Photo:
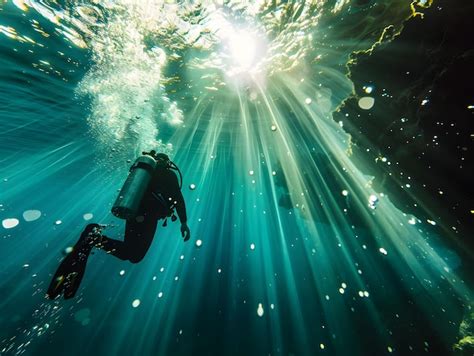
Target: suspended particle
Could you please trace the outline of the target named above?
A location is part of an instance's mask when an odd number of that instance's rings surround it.
[[[257,313],[259,317],[262,317],[264,313],[264,311],[263,307],[261,303],[258,304]]]
[[[321,349],[325,349],[325,345],[322,343],[321,342],[320,347]]]
[[[311,104],[312,100],[311,98],[307,98],[306,97],[305,102],[307,105]]]
[[[41,216],[41,212],[38,210],[27,210],[23,213],[23,217],[26,222],[29,222],[34,221],[40,218]]]
[[[121,270],[119,273],[120,276],[123,276],[125,274],[125,270]]]
[[[270,306],[270,307],[273,311],[274,308],[274,306],[273,302]]]
[[[136,308],[140,305],[140,301],[139,299],[135,299],[132,303],[132,305],[135,309]]]
[[[344,294],[345,291],[344,288],[339,288],[339,290],[340,294]]]
[[[158,298],[162,298],[163,294],[163,292],[159,292],[158,294]]]
[[[382,247],[380,249],[379,247],[379,252],[385,255],[387,255],[387,251]]]
[[[179,277],[177,276],[175,276],[174,280],[177,281],[178,281]]]
[[[344,190],[340,193],[344,196],[348,196],[349,192],[346,190]]]
[[[2,221],[2,226],[6,229],[10,229],[15,227],[19,224],[19,220],[15,218],[7,218]]]
[[[83,219],[87,221],[87,220],[91,220],[93,218],[93,214],[91,213],[87,213],[83,215]]]
[[[222,270],[220,268],[216,271],[220,274]]]
[[[364,295],[363,291],[359,291],[358,293],[360,297],[364,297]]]
[[[253,176],[254,175],[254,171],[252,170],[250,170],[249,173],[250,176]]]
[[[84,321],[87,321],[87,324],[90,320],[90,316],[91,312],[89,308],[84,308],[79,310],[75,313],[74,314],[74,319],[78,322],[82,323],[85,326]]]
[[[342,282],[344,283],[341,284],[342,288],[346,289],[347,287],[346,283]]]
[[[368,291],[364,291],[363,293],[365,297],[369,297],[369,292]]]
[[[374,106],[375,100],[373,97],[369,97],[367,96],[359,99],[358,104],[361,109],[365,110],[369,110]]]
[[[276,171],[272,171],[272,175],[275,176],[276,175]]]
[[[436,222],[428,219],[427,222],[432,225],[435,226],[436,224]]]
[[[59,225],[63,223],[62,222],[61,220],[57,220],[56,222],[55,220],[55,225]]]
[[[198,239],[195,243],[196,247],[201,247],[202,244],[202,240]]]
[[[255,249],[255,244],[253,243],[250,244],[250,249],[253,250]]]
[[[67,254],[71,253],[73,251],[73,247],[71,246],[68,247],[64,249],[64,253]]]
[[[329,295],[326,295],[325,298],[326,300],[330,300],[330,299]]]
[[[189,187],[190,190],[195,190],[196,186],[195,184],[190,184]]]
[[[184,260],[184,255],[181,255],[180,258],[180,260]]]
[[[277,126],[273,124],[272,126],[271,124],[271,131],[276,131],[277,130]]]
[[[377,205],[379,201],[378,197],[376,195],[372,194],[373,195],[370,195],[368,202],[368,206],[372,209],[376,209]]]
[[[371,86],[364,86],[363,88],[366,94],[368,94],[372,93],[373,89],[375,88]]]

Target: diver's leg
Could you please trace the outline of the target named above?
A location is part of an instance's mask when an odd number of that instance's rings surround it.
[[[125,242],[120,240],[116,240],[108,237],[104,235],[102,235],[100,243],[95,246],[95,247],[99,248],[112,255],[122,260],[127,260],[129,259],[128,255],[128,251],[126,247],[125,246]]]
[[[88,258],[91,251],[97,240],[100,236],[101,226],[97,224],[88,224],[70,253],[62,261],[53,277],[46,294],[46,297],[50,299],[54,299],[61,294],[64,294],[64,298],[67,299],[74,297],[78,289],[83,278]]]
[[[97,248],[100,248],[112,255],[123,260],[129,260],[133,263],[138,263],[143,259],[150,246],[156,231],[157,224],[157,220],[149,217],[141,221],[127,220],[125,228],[125,236],[124,241],[116,240],[103,235],[99,244],[96,245]]]
[[[158,220],[150,216],[146,217],[142,222],[131,222],[127,221],[124,243],[128,253],[128,259],[133,263],[138,263],[143,259],[152,243],[157,227]]]

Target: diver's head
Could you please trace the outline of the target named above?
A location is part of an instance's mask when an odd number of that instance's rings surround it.
[[[156,153],[155,149],[150,151],[151,152],[142,152],[143,155],[148,155],[154,158],[157,163],[156,169],[157,168],[162,168],[169,169],[177,171],[180,177],[180,180],[179,187],[181,190],[182,184],[182,176],[181,172],[175,163],[170,160],[169,156],[164,153]]]
[[[170,161],[169,156],[163,153],[158,153],[154,155],[154,159],[156,160],[157,164],[158,167],[167,168],[168,168],[170,164]]]
[[[157,163],[157,166],[160,167],[169,168],[171,163],[169,156],[164,153],[158,153],[154,150],[152,150],[148,152],[142,152],[143,155],[147,155],[153,157]]]

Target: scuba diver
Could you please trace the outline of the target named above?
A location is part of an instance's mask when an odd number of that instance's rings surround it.
[[[79,239],[75,245],[59,266],[53,278],[47,291],[46,298],[53,299],[63,293],[66,300],[75,296],[84,274],[88,258],[94,246],[122,260],[128,260],[133,263],[138,263],[144,258],[153,240],[159,219],[164,219],[163,226],[166,226],[168,216],[173,221],[177,220],[174,212],[176,209],[181,225],[181,234],[185,241],[190,240],[190,230],[187,224],[187,217],[185,203],[181,192],[182,176],[178,167],[172,162],[166,154],[153,151],[145,152],[137,159],[130,169],[129,174],[112,209],[112,213],[116,216],[126,220],[124,241],[109,238],[101,233],[105,226],[93,223],[86,226]],[[174,171],[179,172],[180,184]]]

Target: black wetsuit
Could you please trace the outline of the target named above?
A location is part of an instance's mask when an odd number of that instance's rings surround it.
[[[181,192],[176,174],[171,170],[159,166],[155,171],[149,188],[147,191],[143,200],[137,217],[126,221],[124,241],[116,240],[103,236],[102,241],[99,247],[118,258],[136,263],[140,262],[146,254],[153,240],[159,220],[171,215],[173,207],[175,209],[181,223],[186,223],[187,219],[185,203]]]

